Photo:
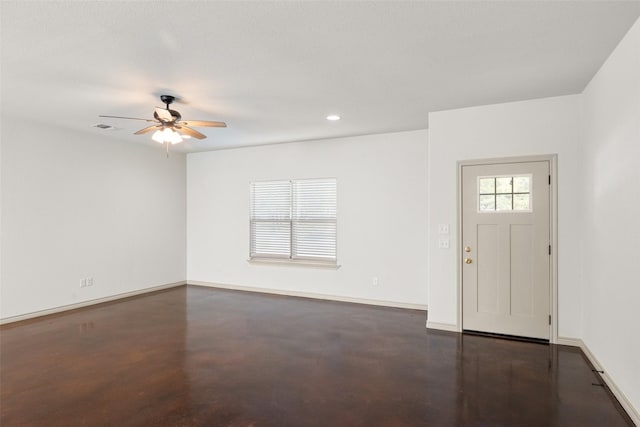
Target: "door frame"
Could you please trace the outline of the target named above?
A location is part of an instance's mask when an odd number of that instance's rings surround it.
[[[551,315],[550,336],[549,342],[555,344],[558,337],[558,299],[557,295],[558,261],[558,223],[557,208],[558,204],[557,191],[558,180],[557,175],[557,154],[541,155],[465,160],[457,161],[457,238],[455,243],[457,267],[457,328],[460,333],[463,329],[462,302],[462,265],[463,255],[460,249],[463,247],[462,234],[462,166],[468,166],[545,161],[549,162],[551,178],[550,193],[550,231],[551,235],[550,280],[550,311]]]

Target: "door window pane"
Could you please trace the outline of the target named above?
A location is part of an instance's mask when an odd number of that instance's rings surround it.
[[[513,210],[512,209],[512,194],[498,194],[496,197],[496,210],[501,211]]]
[[[528,193],[530,192],[529,187],[530,189],[530,177],[528,176],[519,176],[513,178],[513,188],[514,188],[513,192],[516,193]]]
[[[517,211],[529,211],[530,209],[530,194],[526,193],[528,194],[514,194],[513,201],[513,209]]]
[[[532,186],[531,175],[520,175],[518,176],[504,176],[478,177],[478,212],[531,212],[531,188]]]
[[[495,195],[491,194],[492,195],[480,195],[480,211],[495,211]]]
[[[496,193],[499,194],[512,193],[512,177],[500,177],[496,178]]]
[[[480,178],[479,182],[479,186],[480,194],[495,194],[495,178]]]

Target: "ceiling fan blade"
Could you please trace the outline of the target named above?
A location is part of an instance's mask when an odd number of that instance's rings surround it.
[[[178,123],[181,125],[187,126],[206,127],[226,127],[226,123],[223,122],[211,121],[187,120],[189,121],[182,121]]]
[[[206,137],[207,136],[197,131],[186,126],[181,124],[180,126],[176,126],[175,128],[180,132],[195,138],[200,139],[205,139]]]
[[[150,132],[154,130],[160,129],[163,126],[161,125],[154,125],[147,127],[137,131],[133,134],[138,135]]]
[[[174,121],[174,118],[169,110],[163,108],[157,107],[156,106],[155,111],[155,112],[158,118],[165,123]]]
[[[152,122],[156,122],[156,120],[139,118],[125,117],[120,116],[102,115],[97,116],[100,117],[111,118],[124,119],[139,120],[143,121]]]

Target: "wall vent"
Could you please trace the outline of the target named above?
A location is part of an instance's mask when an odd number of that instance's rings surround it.
[[[113,126],[101,123],[98,123],[91,126],[97,128],[104,130],[113,130],[117,129]]]

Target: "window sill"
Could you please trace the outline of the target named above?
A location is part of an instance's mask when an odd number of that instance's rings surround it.
[[[333,269],[337,269],[341,267],[339,264],[328,262],[319,261],[303,260],[277,259],[279,258],[252,258],[247,260],[248,264],[265,265],[283,265],[288,266],[309,267],[318,268]]]

